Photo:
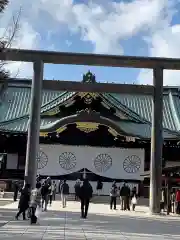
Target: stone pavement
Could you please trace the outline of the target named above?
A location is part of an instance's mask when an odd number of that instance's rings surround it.
[[[76,202],[68,202],[68,205],[66,209],[62,209],[59,200],[53,203],[52,207],[49,207],[49,211],[40,215],[39,225],[33,226],[29,225],[29,221],[21,221],[23,220],[15,221],[14,218],[15,212],[17,208],[17,203],[8,204],[8,205],[0,207],[0,219],[4,216],[3,214],[8,212],[12,218],[7,219],[6,224],[3,224],[0,228],[0,239],[26,240],[35,239],[57,240],[61,239],[82,240],[80,239],[97,240],[103,239],[112,240],[119,240],[123,239],[130,240],[148,240],[152,239],[161,240],[171,240],[180,239],[180,221],[179,217],[165,216],[149,216],[147,207],[137,207],[136,212],[123,212],[119,210],[110,210],[108,205],[100,204],[90,204],[88,219],[80,219],[80,204]]]

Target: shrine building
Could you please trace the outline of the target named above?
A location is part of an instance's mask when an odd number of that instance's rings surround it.
[[[143,93],[140,94],[130,93],[117,94],[108,92],[104,93],[64,92],[52,90],[45,88],[42,92],[40,140],[39,152],[37,156],[37,172],[44,178],[48,176],[56,180],[67,179],[72,193],[74,190],[74,183],[78,178],[82,179],[86,175],[91,182],[95,191],[97,180],[101,180],[104,184],[104,195],[109,194],[109,189],[113,179],[117,181],[120,186],[125,180],[130,187],[137,186],[144,181],[144,172],[150,169],[151,124],[152,104],[153,99],[152,95]],[[25,162],[31,91],[31,80],[23,79],[12,79],[4,81],[0,81],[0,179],[24,179],[24,174]],[[179,145],[180,137],[180,93],[178,87],[164,87],[163,110],[163,136],[164,140],[163,151],[163,162],[168,165],[180,163],[180,149]],[[83,77],[83,82],[88,82],[92,84],[96,84],[95,75],[88,71]],[[46,80],[48,82],[54,81]]]

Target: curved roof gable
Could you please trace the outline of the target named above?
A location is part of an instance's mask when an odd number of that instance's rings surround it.
[[[106,123],[110,127],[123,133],[128,136],[132,136],[143,139],[150,139],[151,135],[151,125],[150,125],[146,123],[139,123],[123,121],[111,121],[110,119],[111,124],[109,124],[109,118]],[[5,132],[10,132],[16,134],[18,134],[27,133],[28,129],[29,122],[29,118],[27,117],[23,117],[25,118],[21,118],[4,123],[0,123],[0,131],[4,133]],[[55,118],[51,118],[49,119],[41,119],[40,130],[40,131],[45,132],[47,132],[47,130],[51,130],[50,128],[56,127],[64,124],[68,124],[67,119],[62,120]],[[172,131],[164,129],[163,131],[163,135],[164,139],[168,140],[173,139],[178,139],[180,138],[180,134],[177,132]],[[73,119],[69,119],[69,123],[71,123]],[[73,116],[76,117],[76,115]]]
[[[126,93],[122,94],[105,93],[103,94],[99,94],[102,98],[105,104],[109,106],[113,106],[116,110],[124,114],[131,120],[144,123],[151,123],[152,103],[153,99],[151,95],[139,94],[140,95]],[[21,117],[28,116],[29,112],[30,96],[30,85],[31,81],[25,80],[17,81],[15,80],[10,82],[9,86],[1,93],[0,112],[0,122],[8,121],[14,119],[20,118]],[[175,131],[180,131],[180,97],[179,88],[171,87],[164,87],[163,110],[163,127]],[[43,89],[42,94],[42,99],[41,114],[56,108],[60,105],[64,103],[72,100],[74,96],[79,93],[72,92],[68,92],[52,91],[47,89]],[[94,76],[88,73],[88,77],[84,75],[83,81],[95,81]]]

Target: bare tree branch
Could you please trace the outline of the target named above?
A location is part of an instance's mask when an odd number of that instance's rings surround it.
[[[22,8],[20,8],[16,17],[14,16],[13,15],[12,20],[8,27],[5,30],[5,31],[3,35],[0,39],[0,51],[4,51],[6,49],[11,48],[12,45],[15,40],[16,35],[19,29],[19,24],[21,13]],[[6,61],[0,61],[0,79],[5,79],[9,77],[10,75],[10,74],[5,68],[5,66],[9,63]],[[0,12],[1,14],[4,10],[9,1],[10,0],[0,0]],[[19,70],[18,68],[16,76],[19,72]]]
[[[5,47],[6,49],[11,47],[12,45],[13,40],[15,40],[15,37],[19,29],[19,23],[21,14],[21,10],[23,9],[20,8],[16,17],[13,16],[11,28],[9,30],[9,34],[8,41],[6,41]]]
[[[2,13],[5,9],[5,8],[9,2],[9,0],[0,0],[0,13]]]

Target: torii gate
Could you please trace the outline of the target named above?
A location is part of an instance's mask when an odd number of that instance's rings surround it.
[[[3,49],[0,53],[0,60],[14,61],[31,62],[33,63],[34,76],[32,81],[31,94],[31,103],[28,135],[25,172],[25,181],[29,183],[34,187],[36,179],[36,155],[38,150],[39,142],[41,96],[42,84],[46,86],[46,81],[43,81],[43,71],[44,63],[63,64],[88,65],[99,66],[103,66],[135,68],[146,68],[153,69],[154,82],[154,86],[148,86],[128,85],[118,84],[96,83],[96,84],[68,81],[55,81],[48,87],[62,91],[95,92],[103,92],[122,93],[129,92],[138,94],[143,91],[146,93],[153,94],[152,127],[151,146],[151,160],[150,183],[150,209],[151,213],[160,213],[161,186],[162,166],[162,154],[163,138],[162,134],[163,126],[162,128],[163,106],[163,69],[180,70],[180,59],[155,58],[143,57],[122,56],[104,55],[69,53],[57,52],[39,51],[12,49]]]

